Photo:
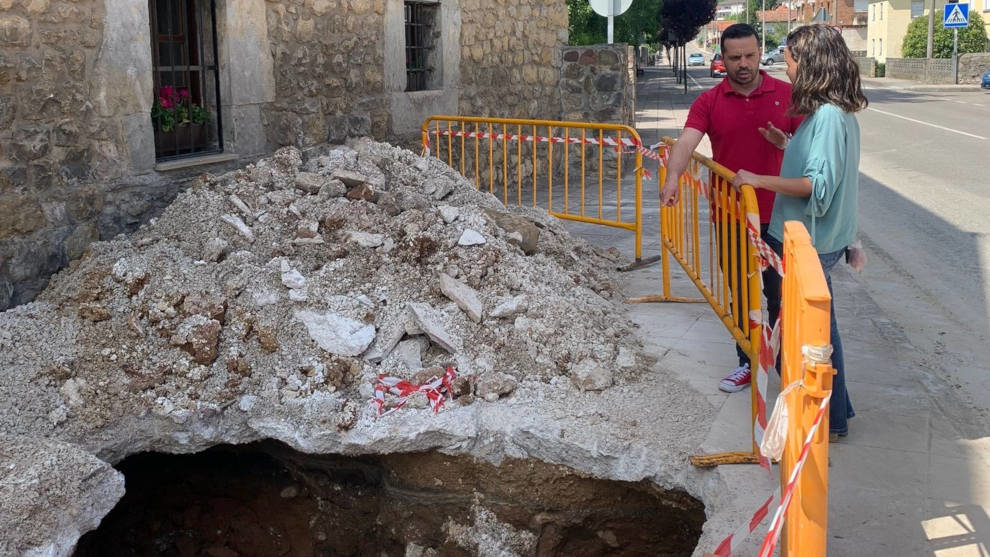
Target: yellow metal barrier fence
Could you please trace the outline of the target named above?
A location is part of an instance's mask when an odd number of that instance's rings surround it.
[[[640,137],[634,129],[624,125],[557,121],[433,115],[422,124],[423,151],[433,154],[474,182],[476,187],[499,197],[503,203],[538,206],[544,203],[549,213],[558,218],[625,229],[635,233],[635,259],[640,262],[642,255],[642,179],[643,173]],[[633,218],[622,217],[623,180],[633,180],[634,199]],[[610,213],[614,203],[614,218]]]
[[[681,266],[740,347],[749,357],[754,367],[759,360],[760,337],[762,328],[762,282],[757,252],[747,235],[747,226],[754,226],[759,231],[759,214],[755,194],[751,186],[743,186],[740,192],[731,186],[733,172],[704,156],[694,153],[688,169],[680,178],[680,195],[676,206],[661,208],[661,225],[662,295],[631,299],[630,302],[665,302],[702,301],[671,296],[669,257],[673,257]],[[692,458],[695,464],[706,466],[730,463],[758,463],[755,431],[753,427],[752,449],[748,451],[723,453]],[[660,147],[659,181],[662,185],[666,178],[666,163],[673,140],[665,137]],[[751,389],[752,403],[752,422],[755,426],[759,404],[757,389]]]
[[[803,224],[789,220],[784,229],[784,258],[786,269],[782,290],[782,386],[800,382],[802,387],[789,392],[787,401],[789,412],[788,435],[780,465],[782,493],[801,452],[803,445],[823,399],[831,390],[834,371],[830,364],[821,362],[831,353],[823,348],[830,346],[830,306],[831,298],[817,253]],[[784,519],[781,548],[781,557],[824,557],[826,553],[829,430],[827,411],[816,433]],[[821,353],[818,357],[809,356],[814,350]]]

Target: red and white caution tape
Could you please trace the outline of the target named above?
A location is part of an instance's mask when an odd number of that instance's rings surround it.
[[[377,406],[378,416],[385,416],[401,408],[412,394],[421,392],[426,395],[433,411],[438,412],[445,402],[445,395],[449,395],[452,390],[452,383],[456,376],[456,372],[453,367],[447,366],[444,374],[440,377],[436,377],[420,386],[398,378],[380,375],[375,386],[375,397],[371,402]],[[386,393],[401,397],[393,408],[385,411],[385,397]]]
[[[795,464],[790,477],[784,489],[783,497],[775,512],[766,536],[763,541],[757,557],[770,557],[774,550],[779,539],[783,518],[789,506],[795,488],[804,465],[810,452],[812,441],[821,423],[831,396],[831,391],[822,400],[813,423],[805,440],[798,460]],[[735,532],[726,537],[719,545],[713,553],[720,557],[728,557],[733,554],[738,545],[752,533],[766,517],[771,504],[778,497],[778,490],[774,490],[767,500],[756,510],[748,522],[744,524]]]
[[[770,557],[774,550],[779,539],[783,518],[789,506],[796,485],[808,456],[813,439],[821,423],[831,397],[831,390],[822,400],[814,421],[807,435],[798,460],[784,489],[782,500],[771,522],[770,528],[757,557]]]
[[[778,495],[778,491],[774,491],[766,501],[760,506],[747,523],[743,525],[735,532],[726,537],[715,550],[713,554],[720,557],[728,557],[733,554],[739,543],[746,539],[756,529],[769,513],[769,509]]]
[[[518,134],[508,134],[493,132],[442,130],[423,131],[424,143],[424,148],[429,150],[429,135],[434,135],[465,138],[517,141],[546,143],[567,144],[603,145],[615,147],[624,146],[641,148],[642,144],[640,140],[633,138],[616,138],[604,136],[600,139],[593,137],[564,137]]]

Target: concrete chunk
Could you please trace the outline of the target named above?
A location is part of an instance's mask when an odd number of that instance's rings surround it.
[[[408,306],[412,318],[416,325],[435,343],[451,354],[456,354],[460,349],[460,341],[451,336],[446,330],[441,323],[440,317],[434,309],[427,304],[419,303],[409,303]]]
[[[458,241],[458,245],[463,246],[467,246],[482,245],[486,243],[486,239],[477,231],[470,229],[465,229]]]
[[[482,316],[483,306],[476,291],[467,285],[453,278],[445,273],[441,273],[439,282],[441,291],[449,298],[456,303],[459,308],[464,311],[471,320],[476,323],[480,323]]]
[[[296,311],[293,316],[305,325],[312,339],[323,349],[330,353],[342,356],[357,356],[364,352],[373,341],[375,337],[375,326],[332,313],[319,313],[311,311]]]

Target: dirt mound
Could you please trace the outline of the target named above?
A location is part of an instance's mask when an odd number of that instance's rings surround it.
[[[218,414],[229,405],[250,406],[260,399],[277,405],[326,393],[343,393],[335,412],[322,418],[342,429],[351,427],[371,396],[379,373],[421,383],[452,364],[460,377],[454,389],[462,404],[509,395],[520,380],[571,381],[581,389],[599,390],[630,379],[639,347],[628,324],[610,300],[617,297],[611,272],[621,258],[572,237],[542,209],[509,209],[437,160],[366,139],[341,146],[303,154],[291,146],[246,168],[217,177],[204,175],[159,217],[130,236],[93,244],[85,255],[56,276],[36,302],[0,315],[0,367],[17,371],[1,390],[5,404],[0,417],[8,432],[32,434],[72,427],[78,434],[151,413],[180,424],[190,417]],[[425,395],[410,400],[411,407],[427,407]]]

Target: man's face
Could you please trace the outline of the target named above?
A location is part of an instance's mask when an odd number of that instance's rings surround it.
[[[750,85],[757,79],[761,54],[760,46],[755,35],[742,38],[724,40],[723,59],[729,81],[739,86],[745,87]]]

